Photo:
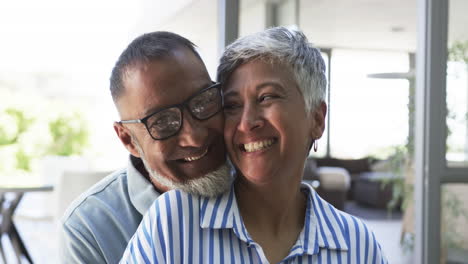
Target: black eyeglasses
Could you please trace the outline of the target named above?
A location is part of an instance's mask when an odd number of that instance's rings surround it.
[[[159,110],[141,119],[131,120],[123,120],[118,122],[122,124],[141,123],[145,124],[148,132],[154,140],[163,140],[175,135],[180,131],[183,123],[183,107],[186,107],[194,119],[205,120],[210,118],[222,110],[223,106],[223,98],[222,91],[220,88],[220,83],[212,82],[212,85],[199,91],[180,104],[170,106]]]

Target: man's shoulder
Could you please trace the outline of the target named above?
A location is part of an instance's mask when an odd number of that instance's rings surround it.
[[[69,206],[65,212],[61,220],[62,223],[66,223],[70,221],[70,219],[77,215],[81,217],[94,214],[99,207],[99,205],[104,205],[114,207],[121,205],[123,203],[130,203],[130,199],[128,193],[128,182],[126,169],[122,169],[114,172],[105,177],[76,198]]]
[[[119,170],[107,176],[82,194],[71,203],[61,220],[60,233],[61,246],[60,253],[64,263],[79,259],[79,263],[117,263],[119,258],[124,251],[127,244],[137,228],[141,221],[142,217],[141,213],[136,209],[130,198],[129,191],[127,170]]]

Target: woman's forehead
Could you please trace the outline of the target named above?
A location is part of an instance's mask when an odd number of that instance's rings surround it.
[[[289,87],[297,86],[294,76],[290,70],[282,64],[278,62],[273,63],[260,60],[254,60],[243,64],[236,68],[223,86],[224,93],[226,94],[248,88],[259,90],[266,87],[270,87],[274,89],[285,90]]]

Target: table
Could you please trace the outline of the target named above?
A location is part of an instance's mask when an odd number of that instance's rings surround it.
[[[8,235],[15,251],[15,254],[18,260],[18,263],[21,263],[21,256],[23,256],[32,264],[33,262],[31,257],[25,246],[23,241],[19,234],[13,219],[14,213],[24,194],[28,192],[47,192],[53,190],[53,186],[49,185],[43,186],[4,186],[0,185],[0,254],[2,255],[3,263],[7,263],[5,254],[1,242],[2,235]]]

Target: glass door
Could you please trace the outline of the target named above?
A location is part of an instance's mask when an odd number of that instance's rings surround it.
[[[468,233],[464,227],[468,224],[468,137],[467,118],[468,84],[467,80],[468,50],[468,33],[465,28],[468,23],[464,10],[468,7],[468,1],[419,0],[418,5],[418,23],[419,27],[417,52],[415,161],[416,177],[416,222],[417,232],[415,250],[417,263],[466,263],[468,256]]]

